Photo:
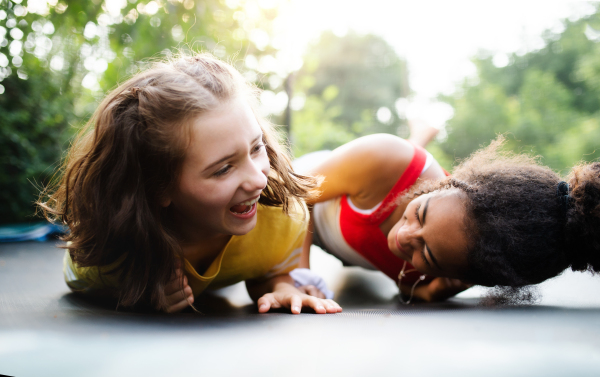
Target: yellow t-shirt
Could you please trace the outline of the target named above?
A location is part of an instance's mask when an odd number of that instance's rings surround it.
[[[196,297],[207,288],[216,289],[247,280],[260,280],[287,273],[298,267],[301,249],[306,234],[308,222],[308,212],[305,205],[296,203],[290,210],[289,216],[284,213],[281,208],[258,205],[257,224],[253,230],[242,236],[232,236],[229,242],[207,269],[203,275],[198,274],[190,263],[186,259],[184,262],[188,283]],[[119,265],[121,259],[108,266],[100,267],[79,267],[72,260],[67,250],[64,259],[63,270],[66,282],[73,291],[103,295],[111,295],[119,282],[115,275],[100,274],[101,270],[106,271]]]

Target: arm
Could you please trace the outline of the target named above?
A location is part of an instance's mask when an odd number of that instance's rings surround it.
[[[432,141],[439,131],[453,115],[453,108],[448,104],[443,102],[423,100],[408,101],[404,112],[407,119],[410,132],[410,136],[408,140],[422,147],[426,147],[427,144]]]
[[[303,293],[294,287],[294,283],[292,278],[287,274],[276,276],[261,282],[257,281],[246,281],[246,286],[249,294],[252,299],[257,302],[260,313],[267,313],[270,309],[285,308],[289,308],[293,314],[299,314],[303,306],[307,306],[313,309],[317,314],[334,313],[343,311],[338,304],[332,300],[320,299]]]
[[[342,195],[349,195],[357,205],[364,203],[363,205],[376,204],[383,199],[412,160],[414,149],[410,143],[398,137],[387,134],[377,134],[362,137],[354,140],[336,149],[322,162],[308,171],[306,175],[318,175],[325,178],[320,187],[321,195],[307,204],[313,204],[329,200]]]
[[[433,140],[438,133],[439,133],[440,129],[432,126],[424,120],[420,119],[409,119],[408,122],[410,133],[408,140],[415,144],[424,148]]]
[[[299,268],[305,268],[310,269],[310,248],[312,244],[312,240],[314,228],[313,219],[313,211],[312,206],[309,210],[309,221],[306,236],[303,243],[302,247],[302,251],[300,257]]]
[[[333,151],[328,158],[313,168],[308,170],[308,174],[323,176],[324,180],[321,186],[321,195],[310,203],[314,204],[347,194],[352,197],[353,202],[358,205],[373,206],[384,198],[411,161],[414,151],[412,145],[399,137],[380,134],[382,135],[371,135],[357,139]],[[320,286],[326,287],[321,278],[315,275],[310,279],[310,271],[302,270],[303,279],[298,279],[299,290],[317,297],[326,297]],[[308,232],[303,244],[299,268],[310,269],[310,251],[314,227],[313,218],[311,209]],[[296,279],[296,275],[292,272],[292,276]]]

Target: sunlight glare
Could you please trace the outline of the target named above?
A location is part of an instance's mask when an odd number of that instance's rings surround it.
[[[258,0],[258,4],[260,8],[265,9],[271,9],[275,8],[278,4],[278,0]]]
[[[154,1],[151,1],[146,4],[145,11],[147,15],[153,15],[157,13],[159,9],[159,5]]]
[[[27,4],[27,9],[29,13],[34,13],[43,16],[45,16],[49,14],[49,10],[48,3],[46,0],[29,0]]]
[[[105,6],[107,11],[111,16],[116,17],[120,15],[121,14],[121,10],[127,5],[127,0],[105,0]]]

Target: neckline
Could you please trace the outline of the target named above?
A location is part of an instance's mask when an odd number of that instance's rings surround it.
[[[365,215],[369,215],[375,212],[380,207],[383,202],[384,201],[381,201],[373,207],[368,209],[363,209],[359,208],[352,202],[350,197],[348,196],[346,197],[347,201],[349,205],[355,212],[360,213]]]

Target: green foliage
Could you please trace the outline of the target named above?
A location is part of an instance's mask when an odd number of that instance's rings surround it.
[[[0,215],[3,223],[29,219],[32,215],[32,203],[37,197],[38,190],[33,183],[47,183],[53,171],[52,164],[56,162],[64,146],[65,136],[64,130],[70,120],[68,111],[72,106],[70,96],[61,96],[59,87],[42,75],[33,74],[28,80],[24,81],[15,76],[9,76],[3,83],[6,93],[0,97],[0,166],[0,203]]]
[[[546,47],[520,56],[514,54],[510,56],[510,64],[504,67],[494,67],[492,56],[474,59],[478,69],[478,78],[476,82],[467,80],[456,94],[445,99],[455,107],[455,115],[447,127],[448,139],[440,146],[448,156],[463,158],[501,133],[509,135],[508,148],[542,155],[545,163],[557,170],[564,171],[583,159],[589,161],[600,158],[597,142],[600,138],[600,111],[600,47],[594,33],[596,28],[600,28],[600,13],[573,22],[564,20],[565,28],[561,34],[545,33]]]
[[[47,184],[59,162],[67,142],[91,114],[105,93],[147,65],[151,60],[163,58],[179,50],[208,51],[221,58],[243,56],[259,63],[262,57],[274,55],[277,51],[272,42],[273,26],[278,8],[266,9],[252,7],[250,13],[244,8],[250,0],[233,1],[207,0],[130,0],[119,2],[99,0],[79,1],[57,0],[28,4],[27,0],[20,1],[0,0],[0,204],[0,224],[26,221],[33,215],[39,187]],[[251,81],[266,80],[274,73],[260,65],[244,71]],[[231,62],[239,68],[245,62],[238,58]]]
[[[298,157],[310,152],[321,150],[333,150],[338,146],[354,139],[354,135],[341,125],[333,121],[341,112],[340,106],[328,106],[333,98],[330,97],[335,88],[333,85],[331,89],[325,90],[322,97],[312,96],[308,97],[305,103],[303,110],[294,115],[294,124],[302,126],[294,127],[291,141],[293,154]]]
[[[383,132],[396,134],[399,128],[406,127],[404,120],[399,117],[395,109],[395,104],[398,99],[408,95],[408,84],[406,78],[406,64],[382,38],[374,35],[360,35],[352,32],[342,37],[337,36],[330,32],[324,32],[317,43],[309,48],[303,68],[298,74],[295,91],[303,93],[306,98],[306,106],[293,116],[292,137],[297,153],[334,148],[353,138],[369,134]],[[389,120],[379,121],[375,114],[382,108],[390,115]]]

